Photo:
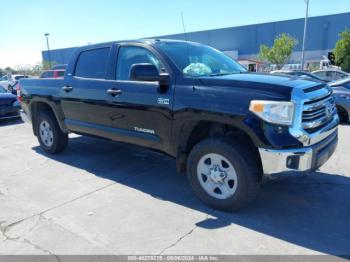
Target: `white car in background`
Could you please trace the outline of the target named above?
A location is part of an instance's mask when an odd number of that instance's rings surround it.
[[[11,88],[13,86],[21,79],[24,78],[29,78],[29,76],[25,75],[13,74],[15,75],[6,75],[1,78],[0,79],[0,86],[1,86],[6,89],[10,91],[12,91]]]
[[[350,77],[350,74],[340,70],[336,69],[326,69],[322,70],[318,70],[311,73],[317,76],[330,82],[339,80]]]

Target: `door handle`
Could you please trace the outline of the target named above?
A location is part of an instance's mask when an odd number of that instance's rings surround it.
[[[71,86],[64,86],[63,88],[62,86],[62,90],[68,93],[69,91],[70,93],[73,89],[73,87]]]
[[[114,97],[119,96],[123,93],[122,92],[120,89],[115,89],[111,88],[113,89],[109,89],[107,90],[107,94],[108,94]]]

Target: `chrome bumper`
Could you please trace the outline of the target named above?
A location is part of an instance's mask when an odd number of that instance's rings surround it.
[[[333,154],[337,146],[338,140],[338,132],[336,129],[329,137],[317,144],[311,146],[298,149],[287,149],[277,150],[271,149],[259,148],[260,155],[264,173],[266,175],[270,175],[283,173],[290,172],[302,172],[313,171],[317,169],[323,165]]]

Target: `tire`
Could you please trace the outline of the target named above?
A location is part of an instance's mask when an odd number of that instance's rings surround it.
[[[216,209],[228,212],[236,211],[248,205],[255,197],[259,191],[260,183],[261,166],[257,157],[247,146],[225,138],[211,138],[203,141],[196,145],[192,150],[189,156],[187,164],[187,175],[191,186],[198,198],[208,205]],[[219,166],[219,170],[215,167]]]
[[[63,132],[58,125],[57,121],[53,113],[49,112],[43,112],[39,114],[36,123],[36,128],[38,140],[42,149],[46,152],[52,154],[57,154],[63,152],[67,146],[68,142],[68,134]]]
[[[349,118],[348,114],[345,109],[344,109],[341,107],[337,107],[338,113],[340,120],[341,123],[347,123],[349,122]]]

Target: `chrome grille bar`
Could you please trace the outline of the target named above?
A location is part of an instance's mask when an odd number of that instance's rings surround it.
[[[331,122],[335,114],[337,113],[334,99],[331,92],[319,97],[315,97],[309,100],[304,102],[302,116],[302,128],[306,131],[310,133],[314,132],[321,128],[330,122]]]

